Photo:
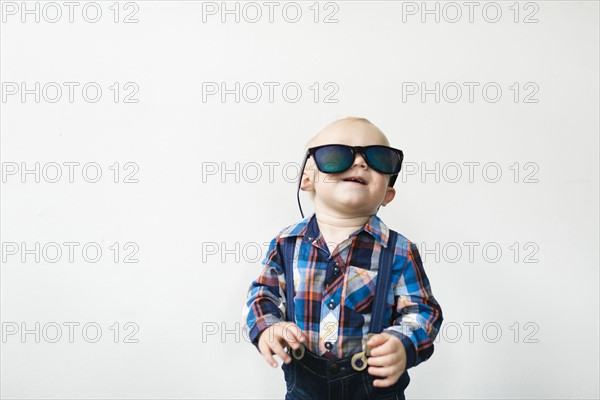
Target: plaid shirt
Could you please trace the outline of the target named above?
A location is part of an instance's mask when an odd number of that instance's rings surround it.
[[[295,322],[307,335],[307,348],[316,354],[333,359],[346,357],[362,351],[368,333],[381,247],[387,247],[389,228],[374,214],[365,225],[339,244],[331,255],[320,231],[314,214],[284,229],[271,241],[261,274],[250,286],[244,314],[251,341],[257,346],[259,335],[271,325],[285,320],[286,286],[282,245],[295,245],[295,255],[293,265],[295,293]],[[433,295],[416,246],[402,235],[398,234],[391,280],[392,290],[388,291],[387,306],[384,317],[384,332],[397,336],[405,346],[407,357],[407,369],[427,360],[433,353],[433,343],[443,321],[442,310]]]

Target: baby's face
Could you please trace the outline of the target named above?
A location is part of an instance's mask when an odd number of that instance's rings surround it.
[[[361,154],[357,154],[353,164],[348,170],[335,174],[329,174],[321,172],[317,169],[312,157],[308,160],[301,186],[303,190],[315,192],[314,201],[316,212],[329,213],[344,217],[370,216],[376,213],[379,206],[387,204],[393,199],[395,192],[393,188],[388,187],[389,175],[382,174],[369,167]],[[387,139],[376,127],[368,123],[352,121],[343,121],[329,126],[324,130],[310,143],[310,147],[328,144],[343,144],[351,146],[357,146],[380,145],[389,146]],[[353,181],[347,178],[360,178],[364,183]]]

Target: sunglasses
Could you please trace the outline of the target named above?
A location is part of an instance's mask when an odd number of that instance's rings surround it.
[[[318,170],[324,173],[331,174],[341,173],[351,168],[354,164],[355,158],[357,154],[361,154],[368,166],[379,173],[391,175],[389,185],[392,188],[401,169],[403,158],[403,153],[401,150],[382,145],[360,146],[351,146],[339,144],[329,144],[320,146],[309,148],[300,171],[303,171],[309,157],[313,157]],[[302,175],[300,175],[297,195],[298,203],[302,217],[304,217],[300,203],[299,195],[300,185]]]

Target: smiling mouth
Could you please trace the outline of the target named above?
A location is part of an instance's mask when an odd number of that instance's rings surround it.
[[[352,182],[364,185],[366,185],[366,183],[362,178],[358,177],[351,177],[343,179],[343,181],[348,182]]]

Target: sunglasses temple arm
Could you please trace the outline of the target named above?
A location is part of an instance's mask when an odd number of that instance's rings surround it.
[[[304,218],[303,210],[302,210],[300,198],[300,190],[304,169],[305,168],[308,158],[308,153],[305,157],[299,172],[299,175],[297,189],[297,197],[298,207],[299,207],[302,218]]]
[[[304,218],[304,216],[301,205],[299,191],[300,193],[300,188],[298,185],[297,194],[297,199],[298,205],[302,218]]]

